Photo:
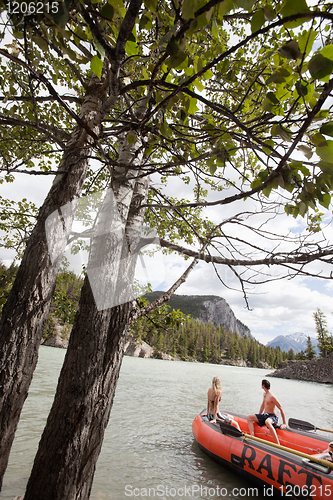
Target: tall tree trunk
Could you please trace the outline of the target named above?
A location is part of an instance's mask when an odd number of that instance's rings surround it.
[[[56,394],[39,447],[25,493],[24,500],[89,500],[97,460],[100,452],[114,397],[116,385],[123,356],[124,341],[130,309],[130,302],[104,311],[98,311],[94,303],[94,297],[87,277],[82,291],[78,316],[74,325],[64,363],[60,376]]]
[[[87,500],[90,495],[96,464],[101,448],[112,405],[124,351],[124,343],[132,307],[130,301],[105,310],[98,310],[90,283],[90,278],[86,277],[82,291],[79,308],[75,319],[65,360],[60,376],[56,394],[39,446],[25,495],[25,500]],[[125,235],[118,230],[105,234],[105,227],[109,225],[106,217],[108,203],[103,207],[92,245],[91,255],[88,267],[93,270],[102,264],[106,271],[99,275],[99,287],[116,295],[119,304],[125,298],[121,296],[133,281],[137,254],[134,250],[138,246],[143,220],[143,212],[139,206],[145,202],[148,189],[148,179],[140,179],[134,183],[133,178],[138,172],[133,170],[126,173],[130,181],[123,180],[118,186],[114,185],[115,198],[117,199],[120,218],[126,225]]]
[[[79,197],[86,176],[90,153],[94,141],[85,128],[76,126],[66,147],[60,167],[49,193],[40,210],[36,225],[30,237],[15,281],[4,308],[1,320],[0,349],[0,490],[7,465],[11,447],[24,402],[26,398],[38,357],[38,351],[42,336],[43,328],[49,312],[58,272],[59,260],[51,262],[44,223],[54,211],[61,213],[65,227],[70,229],[73,218],[73,210],[59,212],[62,207]],[[108,66],[105,65],[102,79],[93,78],[88,86],[79,116],[98,138],[101,128],[102,108],[107,97],[108,85]],[[53,242],[58,238],[61,242],[60,247],[64,247],[66,243],[66,232],[60,226],[53,235]]]

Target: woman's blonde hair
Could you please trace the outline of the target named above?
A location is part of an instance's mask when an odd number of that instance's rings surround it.
[[[218,391],[222,391],[222,387],[221,382],[219,378],[220,377],[215,376],[212,381],[212,388],[215,392],[216,393]]]

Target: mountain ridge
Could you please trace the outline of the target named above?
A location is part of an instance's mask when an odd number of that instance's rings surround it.
[[[242,337],[254,338],[249,327],[245,325],[239,320],[236,317],[230,306],[223,297],[212,295],[183,295],[173,294],[167,304],[173,309],[182,311],[186,315],[190,314],[195,319],[207,323],[211,322],[216,326],[220,325],[232,332],[236,332]],[[164,291],[155,291],[144,296],[144,297],[151,302],[162,295]]]
[[[294,334],[286,335],[280,335],[276,337],[271,341],[266,344],[266,346],[275,347],[280,347],[282,351],[288,352],[292,348],[295,354],[299,353],[301,351],[305,351],[307,347],[308,336],[301,332],[295,332]],[[315,337],[311,337],[311,341],[316,352],[318,354],[317,340]]]

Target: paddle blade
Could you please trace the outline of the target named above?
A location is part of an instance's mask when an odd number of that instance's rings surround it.
[[[314,425],[306,421],[298,420],[299,419],[290,418],[288,421],[288,426],[293,429],[301,430],[306,431],[313,431],[316,429]]]
[[[219,423],[221,431],[223,434],[228,435],[234,437],[242,437],[243,433],[236,428],[231,425],[227,424],[226,423],[222,421],[217,419],[218,424]]]

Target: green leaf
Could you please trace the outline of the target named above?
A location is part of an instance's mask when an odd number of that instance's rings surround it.
[[[194,15],[196,7],[197,1],[195,0],[184,0],[183,2],[182,9],[182,13],[185,20],[186,18],[186,20],[194,18]]]
[[[254,3],[254,0],[234,0],[235,5],[236,5],[241,8],[247,11],[249,11],[251,10]]]
[[[94,46],[96,50],[98,53],[99,57],[103,60],[105,56],[105,50],[98,42],[94,42]]]
[[[136,44],[137,40],[135,34],[132,32],[131,32],[128,37],[128,41],[135,42]]]
[[[149,17],[144,14],[141,18],[140,21],[139,26],[139,30],[142,30],[146,28],[147,26],[147,29],[151,29],[152,25],[151,20]]]
[[[144,4],[147,10],[153,13],[156,11],[157,4],[157,0],[144,0]]]
[[[126,42],[125,49],[127,55],[132,56],[138,54],[138,46],[136,42],[130,41],[129,40]]]
[[[208,25],[210,21],[212,12],[213,12],[213,9],[210,9],[210,11],[204,13],[199,16],[196,20],[196,29],[199,30]]]
[[[217,168],[216,164],[210,164],[209,166],[209,170],[212,175],[214,175]]]
[[[299,210],[299,214],[303,217],[305,214],[307,210],[307,207],[305,203],[304,202],[300,202],[298,205]]]
[[[289,69],[285,68],[280,68],[277,72],[273,73],[266,81],[267,86],[268,85],[271,83],[283,83],[287,80],[286,79],[290,77],[291,73]]]
[[[313,152],[311,148],[305,145],[299,145],[297,149],[301,151],[305,156],[307,159],[311,159]]]
[[[196,114],[194,113],[198,110],[197,103],[197,99],[195,98],[190,98],[188,104],[188,113],[191,114]]]
[[[318,32],[312,29],[311,30],[307,30],[305,31],[299,36],[298,41],[299,48],[301,52],[306,54],[307,55],[309,54],[312,48],[314,42]]]
[[[266,96],[272,103],[276,105],[280,103],[280,102],[277,98],[275,94],[272,92],[268,92]]]
[[[49,48],[49,47],[46,41],[42,38],[38,36],[33,36],[32,38],[37,45],[45,52],[48,52]]]
[[[183,52],[179,51],[176,55],[171,56],[168,60],[168,66],[170,69],[179,67],[187,58],[187,55]]]
[[[129,133],[128,133],[127,137],[127,141],[129,144],[133,144],[136,140],[137,137],[135,132],[131,132]]]
[[[265,197],[266,195],[267,199],[269,197],[272,190],[272,186],[270,185],[267,186],[267,187],[262,190],[262,191]]]
[[[170,132],[170,130],[166,122],[163,122],[161,125],[160,129],[161,133],[164,137],[169,137],[170,135],[169,130]]]
[[[269,21],[273,21],[271,20],[275,19],[276,15],[271,5],[268,5],[263,8],[264,12],[265,19]]]
[[[274,136],[279,136],[284,140],[290,142],[292,141],[291,136],[292,135],[291,131],[288,130],[283,128],[281,125],[277,124],[275,126],[274,124],[271,130],[271,135]]]
[[[168,44],[166,48],[166,53],[172,56],[177,55],[180,50],[180,47],[174,36],[172,36],[172,37]]]
[[[298,46],[298,44],[296,40],[291,40],[282,46],[278,51],[282,56],[287,58],[288,59],[294,59],[292,60],[300,59],[302,58],[302,54]]]
[[[319,146],[317,146],[316,151],[317,155],[323,160],[329,162],[333,162],[333,141],[329,140],[330,141],[325,141],[325,143]]]
[[[321,146],[326,144],[326,140],[324,136],[322,134],[318,133],[317,133],[313,135],[312,134],[311,139],[312,143],[316,146]]]
[[[107,19],[112,20],[114,15],[114,10],[113,6],[108,3],[104,5],[101,10],[100,13],[103,17]]]
[[[284,0],[282,9],[281,10],[281,14],[285,17],[301,13],[311,12],[305,0]]]
[[[91,60],[90,63],[90,65],[91,69],[98,78],[102,78],[101,77],[103,66],[103,61],[96,55],[94,55]]]
[[[187,116],[187,113],[186,112],[183,108],[178,111],[177,115],[182,122],[184,122],[186,120]]]
[[[304,84],[303,82],[299,81],[298,81],[295,86],[297,92],[299,96],[304,97],[308,94],[310,87],[311,86],[306,83]]]
[[[66,0],[64,1],[59,3],[57,12],[52,16],[54,21],[59,27],[64,28],[65,28],[66,25],[69,19],[69,9],[72,3],[72,0]]]
[[[221,18],[225,15],[229,13],[234,7],[234,4],[233,0],[225,0],[219,4],[218,7],[218,14]]]
[[[272,152],[272,148],[274,151],[274,148],[275,144],[273,140],[269,139],[271,140],[265,140],[265,145],[268,147],[263,146],[263,151],[268,155],[270,155]]]
[[[208,80],[214,76],[213,72],[209,69],[203,74],[203,78],[206,80]]]
[[[284,17],[311,12],[305,0],[285,0],[281,12],[282,16]],[[291,21],[285,24],[285,27],[289,28],[293,28],[298,26],[308,21],[308,18],[304,17],[301,17],[295,21]]]
[[[196,79],[193,84],[194,84],[194,85],[200,93],[201,92],[203,91],[205,87],[204,86],[199,79]]]
[[[320,80],[328,76],[332,73],[333,69],[333,45],[328,45],[322,49],[319,53],[313,56],[308,65],[308,68],[310,72],[312,77]]]
[[[265,22],[266,21],[264,11],[263,9],[260,9],[256,11],[252,18],[251,23],[251,29],[252,33],[253,33],[261,29],[261,28]]]
[[[333,122],[328,122],[324,124],[323,124],[320,129],[320,133],[325,135],[332,136],[333,138]]]
[[[318,164],[319,168],[326,174],[328,174],[332,175],[333,173],[333,162],[321,161]]]
[[[272,112],[272,110],[274,106],[274,105],[267,97],[263,99],[262,106],[262,107],[265,111],[270,112]]]
[[[213,16],[212,21],[212,34],[214,38],[219,39],[219,31],[215,16],[214,18]]]
[[[331,195],[329,193],[325,193],[324,195],[323,193],[322,199],[319,201],[320,205],[321,205],[327,209],[329,209],[329,208],[331,201]]]

